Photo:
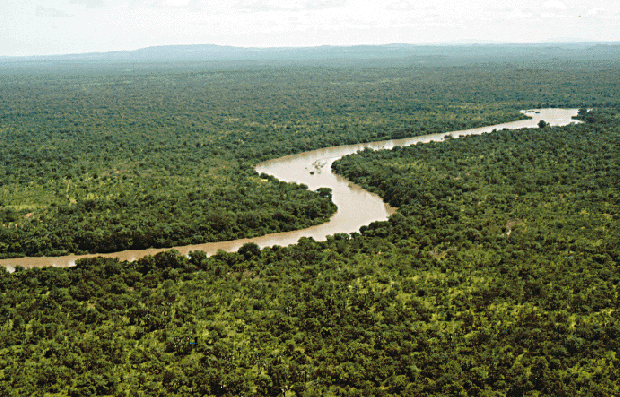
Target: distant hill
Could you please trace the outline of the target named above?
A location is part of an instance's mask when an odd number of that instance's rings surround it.
[[[59,61],[97,62],[134,62],[221,61],[314,61],[337,60],[377,60],[398,59],[422,63],[440,64],[446,61],[452,63],[461,61],[466,63],[487,61],[496,62],[500,60],[512,61],[587,60],[599,60],[616,61],[620,59],[620,43],[551,43],[529,44],[465,44],[419,45],[396,43],[383,45],[292,47],[267,48],[222,46],[213,44],[153,46],[132,51],[122,51],[100,52],[46,56],[0,57],[0,65],[19,63]]]

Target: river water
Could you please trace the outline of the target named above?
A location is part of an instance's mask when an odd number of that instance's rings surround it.
[[[279,180],[306,184],[312,191],[321,187],[332,188],[332,200],[339,208],[327,223],[292,232],[270,234],[255,238],[174,247],[163,249],[129,250],[105,254],[73,255],[57,257],[38,257],[2,259],[0,264],[12,272],[16,266],[30,267],[56,266],[61,267],[74,266],[77,259],[92,257],[111,257],[123,260],[133,260],[173,248],[186,256],[192,251],[201,250],[211,255],[220,250],[231,252],[238,250],[245,243],[252,242],[262,247],[278,245],[285,246],[296,243],[301,237],[310,237],[318,241],[325,240],[328,235],[357,232],[361,226],[388,219],[396,210],[383,202],[380,197],[361,188],[345,179],[331,172],[331,163],[343,156],[355,153],[366,148],[377,150],[432,141],[442,141],[447,134],[456,137],[479,134],[504,129],[537,128],[538,121],[544,120],[552,126],[560,126],[576,122],[570,118],[577,114],[577,109],[544,109],[522,111],[532,119],[521,120],[480,128],[416,137],[325,148],[283,157],[258,164],[255,168],[257,172],[271,174]]]

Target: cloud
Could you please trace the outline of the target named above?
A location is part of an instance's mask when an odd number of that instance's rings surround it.
[[[64,12],[55,8],[46,8],[39,6],[36,9],[35,14],[36,16],[45,17],[54,17],[58,18],[73,17],[73,15]]]
[[[393,1],[386,5],[386,9],[388,10],[407,11],[416,9],[434,9],[434,6],[425,7],[414,1],[408,0],[396,0],[398,1]]]
[[[299,10],[303,8],[300,2],[291,1],[289,2],[267,1],[268,2],[256,1],[240,1],[233,7],[246,12],[266,12],[288,10]]]
[[[559,14],[551,12],[547,13],[541,13],[540,16],[541,18],[552,19],[558,20],[561,19],[569,18],[569,16],[563,14]]]
[[[600,13],[604,12],[606,10],[603,8],[593,8],[595,9],[591,9],[588,11],[588,15],[592,15],[595,16],[599,14]]]
[[[193,0],[164,0],[163,5],[176,8],[185,7],[189,5],[192,1]]]
[[[322,9],[340,7],[346,5],[347,0],[309,0],[304,3],[304,9]]]
[[[558,0],[550,0],[542,4],[545,6],[544,7],[552,9],[559,9],[563,10],[567,9],[567,6],[565,4]]]
[[[248,12],[290,11],[315,10],[319,10],[342,7],[346,5],[348,0],[259,0],[241,0],[236,3],[235,8]]]
[[[532,12],[521,10],[512,10],[508,15],[509,19],[517,19],[532,18],[533,16]]]
[[[87,9],[88,8],[98,8],[103,7],[107,4],[102,0],[70,0],[69,3],[72,4],[78,4],[85,5]]]

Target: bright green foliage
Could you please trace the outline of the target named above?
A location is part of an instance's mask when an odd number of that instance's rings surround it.
[[[402,207],[389,221],[374,223],[351,235],[337,234],[324,243],[302,238],[295,246],[260,249],[248,243],[236,253],[221,252],[209,258],[199,251],[185,258],[172,250],[131,262],[102,259],[81,260],[76,268],[19,269],[14,274],[0,273],[0,312],[4,322],[0,329],[0,394],[10,396],[55,394],[60,395],[280,396],[525,395],[557,396],[616,395],[620,393],[617,351],[620,347],[618,218],[620,214],[618,188],[618,155],[620,132],[615,123],[599,123],[594,112],[590,124],[545,130],[503,132],[382,152],[367,152],[339,161],[338,171],[356,170],[355,179],[386,195],[401,181],[401,191],[389,199]]]

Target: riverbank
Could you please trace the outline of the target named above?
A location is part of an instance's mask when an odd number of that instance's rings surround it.
[[[219,250],[234,252],[247,243],[255,243],[261,248],[274,245],[285,246],[296,243],[301,237],[310,237],[318,241],[325,240],[328,235],[357,232],[361,226],[388,219],[396,210],[383,202],[380,197],[361,188],[342,177],[331,172],[331,164],[339,158],[369,148],[375,150],[392,148],[396,146],[405,146],[432,141],[440,141],[449,135],[454,137],[481,134],[503,129],[537,128],[538,123],[543,120],[553,126],[560,126],[576,122],[571,118],[577,114],[578,109],[542,109],[522,111],[531,119],[511,122],[474,129],[455,131],[423,136],[325,148],[283,157],[258,164],[255,168],[256,172],[269,174],[282,181],[293,182],[306,185],[313,190],[323,187],[332,189],[332,201],[338,206],[338,210],[327,223],[291,232],[268,234],[257,238],[189,245],[158,249],[130,250],[104,254],[72,255],[56,257],[34,257],[1,259],[0,264],[11,271],[18,267],[40,267],[49,266],[64,267],[75,266],[76,261],[83,258],[104,257],[130,261],[171,249],[176,250],[186,256],[192,251],[203,251],[212,256]]]

